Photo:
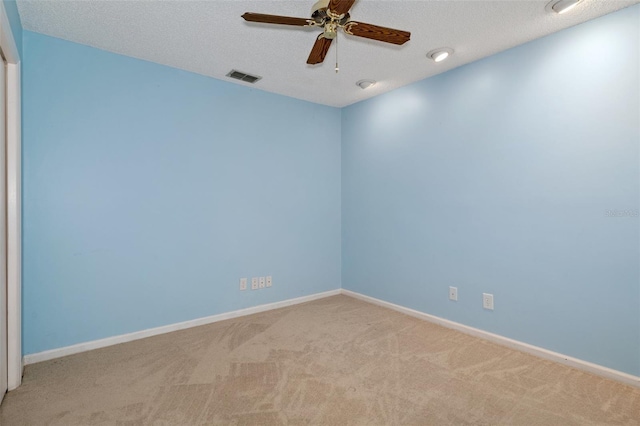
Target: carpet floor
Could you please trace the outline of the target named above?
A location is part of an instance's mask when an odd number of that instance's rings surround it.
[[[0,408],[1,426],[41,425],[277,425],[575,425],[640,425],[640,390],[472,337],[381,307],[340,295],[286,308],[184,330],[27,366],[22,387],[7,394]]]

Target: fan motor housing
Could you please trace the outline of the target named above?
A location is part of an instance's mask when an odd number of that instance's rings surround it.
[[[312,10],[312,17],[316,12],[325,11],[325,17],[326,15],[326,10],[328,7],[330,0],[319,0],[313,5]]]
[[[345,25],[350,19],[350,15],[348,12],[336,18],[336,16],[330,16],[327,12],[330,0],[320,0],[316,2],[312,8],[312,12],[311,17],[318,26],[324,26],[328,22],[335,22],[341,27]]]

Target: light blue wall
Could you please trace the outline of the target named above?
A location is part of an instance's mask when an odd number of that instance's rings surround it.
[[[2,0],[6,11],[15,41],[18,49],[21,54],[22,52],[22,31],[23,31],[20,18],[18,11],[16,2],[13,0]]]
[[[24,256],[24,350],[26,354],[281,300],[340,288],[340,110],[279,96],[25,31],[24,36],[23,234]],[[239,292],[238,278],[272,274],[275,285],[269,289]]]
[[[606,210],[639,210],[640,77],[639,38],[640,6],[635,6],[344,109],[342,119],[343,287],[358,292],[636,375],[640,374],[639,217],[606,217]],[[482,311],[481,292],[495,294],[495,311]],[[458,286],[459,302],[448,301],[448,285]]]

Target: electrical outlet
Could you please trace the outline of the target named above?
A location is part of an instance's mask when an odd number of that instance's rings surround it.
[[[258,277],[253,277],[251,280],[251,289],[253,290],[257,290],[258,288]]]
[[[490,310],[494,310],[494,301],[493,294],[483,293],[483,308],[486,309]]]
[[[449,289],[449,299],[453,301],[457,301],[458,299],[458,291],[457,287],[450,286]]]
[[[265,288],[266,284],[266,282],[265,277],[259,277],[259,288]]]
[[[242,291],[247,290],[247,278],[241,278],[240,281],[240,290]]]
[[[266,279],[266,287],[272,287],[272,276],[267,276]]]

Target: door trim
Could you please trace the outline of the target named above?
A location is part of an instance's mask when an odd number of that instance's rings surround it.
[[[0,47],[5,57],[7,65],[7,136],[6,140],[7,146],[7,281],[8,389],[13,390],[21,384],[23,368],[21,332],[21,240],[22,236],[21,227],[21,92],[20,53],[15,42],[3,2],[0,2]]]

